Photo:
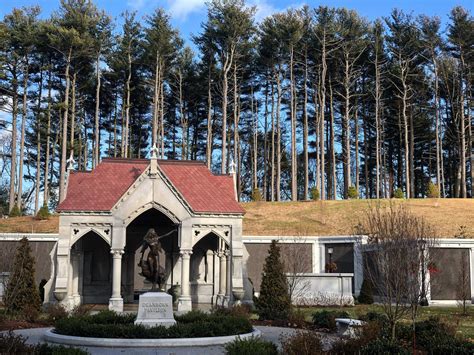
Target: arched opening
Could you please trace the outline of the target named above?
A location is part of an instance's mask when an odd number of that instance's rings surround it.
[[[211,232],[202,238],[194,245],[190,263],[190,274],[191,296],[194,304],[219,304],[227,293],[227,284],[229,267],[228,266],[228,260],[230,260],[226,254],[229,248],[226,242],[216,234]]]
[[[125,303],[131,303],[138,302],[139,294],[149,291],[153,285],[138,273],[141,271],[138,265],[141,255],[141,251],[143,240],[148,230],[152,227],[161,236],[175,229],[172,234],[162,238],[160,240],[164,253],[160,257],[160,265],[165,269],[166,275],[166,282],[165,289],[167,290],[174,284],[178,283],[180,280],[177,274],[177,263],[179,258],[178,235],[177,225],[163,213],[153,208],[144,212],[135,218],[128,226],[126,232],[126,243],[122,260],[122,296]]]
[[[71,248],[70,260],[73,272],[72,289],[73,297],[78,298],[75,303],[91,303],[104,304],[108,303],[110,297],[112,284],[112,264],[111,260],[110,247],[104,239],[94,231],[90,231],[73,244]]]

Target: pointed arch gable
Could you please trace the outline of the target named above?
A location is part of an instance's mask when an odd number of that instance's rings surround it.
[[[199,228],[195,229],[193,233],[193,248],[200,241],[204,238],[210,235],[213,235],[222,240],[228,245],[230,245],[230,236],[225,234],[225,231],[222,230],[218,228],[214,228],[210,227],[211,228],[204,228],[206,229]],[[196,232],[200,232],[197,235]]]
[[[71,226],[71,233],[72,237],[71,238],[70,247],[71,247],[78,241],[83,237],[89,233],[92,232],[103,239],[109,246],[109,248],[112,244],[111,238],[111,234],[110,232],[107,236],[104,230],[90,226],[92,227],[81,228],[77,234],[74,234],[74,226]]]
[[[127,227],[131,223],[138,217],[149,210],[154,209],[162,213],[171,220],[174,224],[178,224],[182,223],[174,213],[164,206],[158,203],[153,201],[154,202],[149,202],[141,206],[131,213],[124,221],[124,226]]]

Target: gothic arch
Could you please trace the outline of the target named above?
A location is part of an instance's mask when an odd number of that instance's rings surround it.
[[[174,223],[179,225],[181,221],[179,220],[175,214],[161,204],[154,202],[150,202],[146,204],[145,204],[138,208],[129,215],[124,221],[124,226],[127,227],[131,223],[138,217],[145,212],[151,209],[154,209],[162,213],[167,217]]]
[[[108,228],[109,232],[106,236],[105,231],[94,227],[88,227],[84,229],[82,228],[84,227],[77,227],[71,226],[72,230],[72,234],[70,246],[71,247],[84,236],[90,232],[92,232],[103,239],[109,246],[110,248],[111,244],[111,232],[112,228]],[[74,230],[81,228],[77,234],[77,235],[74,234]]]

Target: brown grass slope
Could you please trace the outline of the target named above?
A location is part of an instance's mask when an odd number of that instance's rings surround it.
[[[367,210],[378,205],[386,207],[392,204],[403,204],[416,215],[424,217],[436,230],[440,237],[453,237],[460,233],[462,225],[464,232],[464,236],[474,238],[474,199],[413,199],[409,200],[351,200],[329,201],[289,202],[254,202],[242,204],[246,211],[244,222],[244,235],[313,235],[317,236],[330,235],[349,235],[354,233],[355,227],[364,216]]]
[[[463,230],[465,237],[474,238],[474,199],[413,199],[409,200],[359,200],[292,202],[261,202],[241,203],[246,211],[243,226],[244,235],[313,235],[317,236],[330,235],[349,235],[354,233],[354,229],[369,208],[379,205],[387,207],[390,203],[397,204],[404,204],[412,212],[427,219],[436,229],[441,237],[453,237],[457,235]],[[38,221],[31,217],[27,216],[0,220],[0,232],[37,233],[58,233],[58,216],[52,216],[48,221]]]

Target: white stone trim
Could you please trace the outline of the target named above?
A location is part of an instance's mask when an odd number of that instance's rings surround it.
[[[238,338],[243,339],[261,336],[261,331],[254,328],[253,332],[244,334],[227,336],[215,337],[189,338],[148,339],[134,339],[112,338],[100,338],[84,337],[70,336],[54,333],[52,329],[48,329],[44,335],[44,339],[49,342],[77,346],[106,347],[144,348],[163,347],[171,347],[176,348],[185,347],[208,346],[223,345],[233,341]]]
[[[26,237],[29,241],[50,242],[57,242],[59,239],[59,234],[57,233],[4,233],[0,233],[0,241],[19,241],[23,238]]]

